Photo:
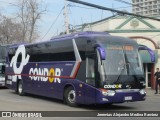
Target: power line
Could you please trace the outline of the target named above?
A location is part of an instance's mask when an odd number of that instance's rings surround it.
[[[64,8],[65,7],[63,7],[58,15],[51,25],[47,32],[46,33],[42,38],[41,40],[43,40],[49,32],[53,26],[56,22],[62,12]]]
[[[125,1],[123,0],[113,0],[115,1],[123,3],[134,6],[141,8],[145,8],[137,4],[133,4]]]
[[[88,7],[84,7],[71,4],[68,4],[69,7],[75,7],[85,9],[96,9],[94,8],[89,7],[91,8]],[[133,7],[131,6],[127,6],[125,7],[120,7],[114,9],[119,9]]]
[[[123,11],[116,10],[114,9],[101,6],[89,3],[78,0],[66,0],[69,1],[81,4],[92,7],[99,9],[110,11],[118,13],[125,15],[128,15],[138,17],[150,19],[158,21],[160,21],[160,19],[159,19],[152,17],[144,16],[131,13]]]
[[[86,9],[93,9],[95,8],[90,8],[79,6],[71,4],[67,5],[70,7],[74,7]]]
[[[129,8],[133,6],[125,6],[127,7],[123,7],[113,8],[116,9],[120,9]]]
[[[134,4],[127,2],[123,0],[113,0],[115,1],[123,3],[130,5],[134,5]]]

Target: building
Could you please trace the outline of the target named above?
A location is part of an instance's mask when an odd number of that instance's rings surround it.
[[[136,14],[147,16],[149,15],[150,16],[160,15],[160,0],[132,0],[133,8],[132,6],[132,11],[135,15]]]
[[[122,16],[116,15],[102,20],[90,23],[83,24],[82,27],[81,27],[76,30],[81,31],[104,31],[108,32],[112,35],[119,36],[130,37],[137,41],[139,44],[144,45],[148,47],[154,51],[156,56],[156,60],[155,62],[151,62],[151,59],[148,53],[145,51],[142,52],[141,55],[143,62],[144,66],[144,70],[146,79],[146,87],[149,87],[154,88],[155,86],[154,73],[156,68],[159,67],[160,69],[160,21],[157,21],[149,19],[136,17],[130,16]]]

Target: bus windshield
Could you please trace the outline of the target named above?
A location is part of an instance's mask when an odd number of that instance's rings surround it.
[[[128,45],[127,46],[115,45],[106,44],[105,47],[107,57],[105,61],[104,59],[103,62],[105,70],[105,74],[108,75],[119,75],[120,71],[122,76],[123,75],[134,75],[143,74],[143,71],[141,61],[139,56],[138,51],[134,46]],[[123,70],[123,72],[121,72],[121,71]]]
[[[132,45],[127,45],[113,44],[103,43],[103,45],[101,45],[105,48],[106,54],[106,60],[102,60],[103,68],[103,73],[105,77],[103,80],[103,84],[102,82],[101,85],[108,84],[118,83],[117,82],[123,83],[127,81],[129,82],[130,80],[135,81],[136,78],[134,77],[142,76],[143,74],[143,69],[140,57],[138,53],[138,50],[136,46]],[[123,76],[125,77],[122,77]]]

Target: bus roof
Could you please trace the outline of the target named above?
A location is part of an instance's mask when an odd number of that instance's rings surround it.
[[[63,40],[67,38],[69,39],[73,39],[77,37],[84,37],[82,36],[86,37],[93,36],[97,35],[95,36],[104,35],[111,35],[109,33],[105,32],[100,32],[90,31],[86,31],[84,32],[79,32],[71,34],[63,35],[51,38],[51,40]]]
[[[118,36],[113,36],[106,32],[100,32],[90,31],[86,31],[84,32],[80,32],[71,34],[56,36],[58,37],[54,37],[47,41],[40,42],[29,44],[23,44],[26,46],[41,44],[48,43],[55,41],[61,41],[65,40],[74,39],[81,37],[87,37],[89,38],[103,36],[108,36],[109,40],[108,38],[107,41],[114,42],[115,40],[120,43],[123,41],[123,42],[128,41],[126,42],[134,44],[136,43],[135,41],[128,38],[126,38]],[[10,48],[14,48],[19,46],[21,44],[16,44],[18,45],[11,45]],[[99,40],[100,43],[99,39],[98,41],[96,39],[97,43]]]
[[[41,44],[49,42],[56,41],[64,40],[73,39],[79,37],[87,37],[96,36],[100,36],[105,35],[103,36],[110,35],[109,33],[105,32],[98,32],[90,31],[86,31],[84,32],[80,32],[69,34],[62,35],[54,37],[47,41],[40,42],[29,44],[24,43],[25,46],[36,45],[37,44]],[[20,45],[24,44],[22,43],[20,44],[15,44],[10,46],[10,48],[14,48],[19,46]]]

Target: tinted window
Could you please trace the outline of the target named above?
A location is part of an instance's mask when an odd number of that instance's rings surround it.
[[[87,40],[86,39],[88,38],[79,38],[75,40],[77,41],[76,42],[78,49],[79,52],[82,60],[85,60],[86,58],[86,48],[87,42],[86,44]]]
[[[67,40],[65,41],[57,41],[45,43],[38,44],[27,46],[26,45],[27,54],[31,55],[30,56],[30,62],[35,62],[52,61],[75,61],[75,56],[73,48],[73,45],[71,40]]]

